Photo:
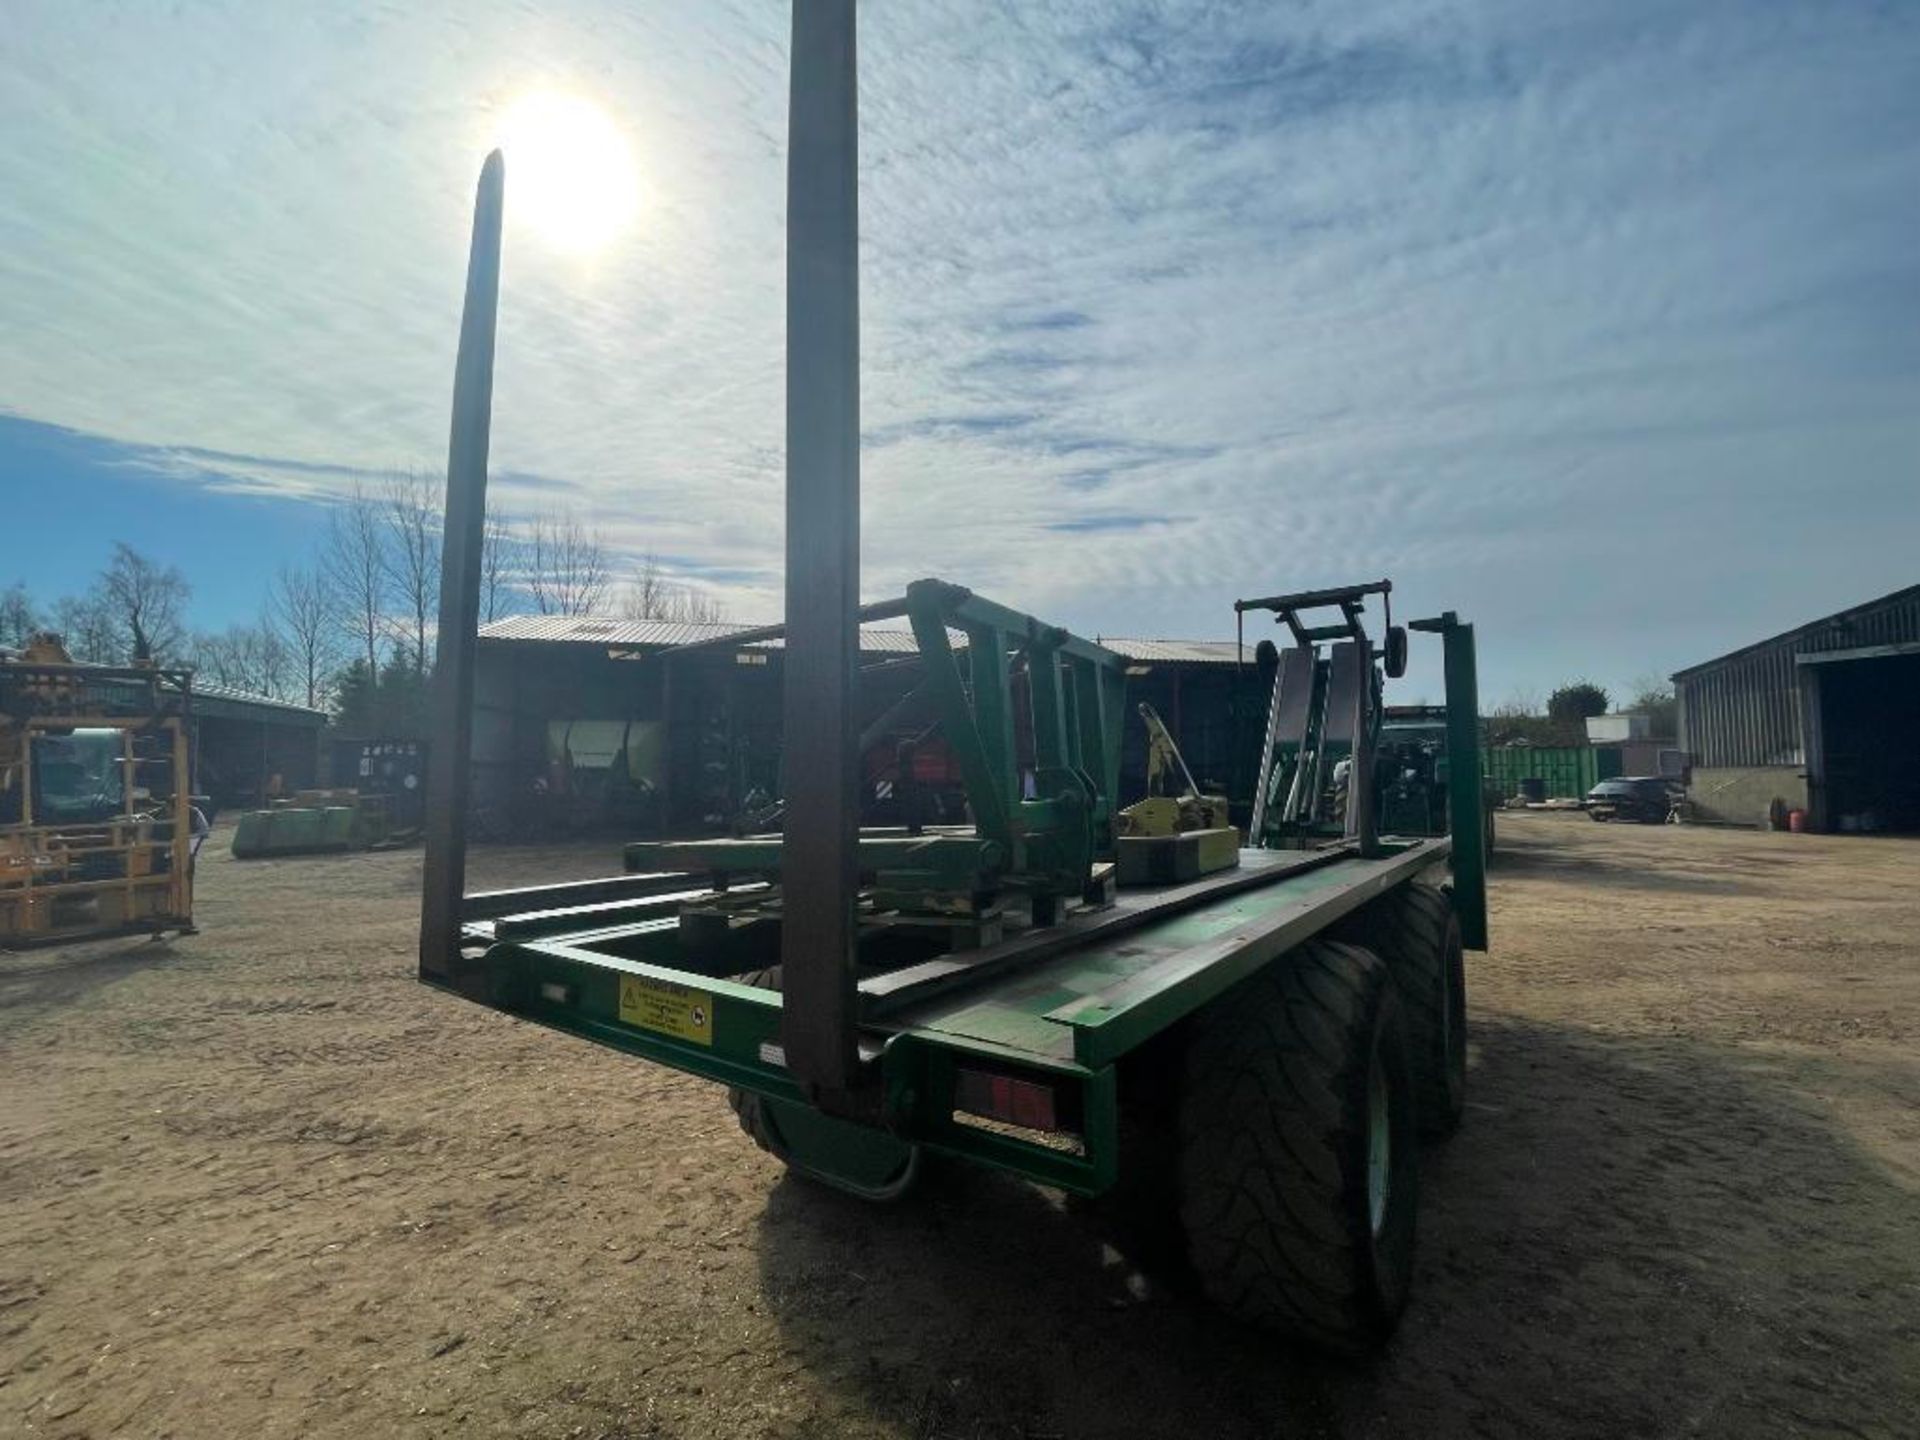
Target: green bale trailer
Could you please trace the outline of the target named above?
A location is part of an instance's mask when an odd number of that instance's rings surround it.
[[[1405,665],[1405,630],[1367,631],[1369,605],[1390,603],[1387,582],[1242,601],[1291,629],[1269,705],[1254,836],[1234,867],[1185,882],[1118,890],[1114,865],[1125,663],[1101,646],[942,581],[921,581],[893,600],[859,606],[852,4],[795,7],[789,187],[787,624],[718,643],[785,638],[785,834],[626,846],[622,873],[570,884],[467,895],[464,884],[466,786],[503,189],[501,157],[490,157],[480,183],[454,400],[419,962],[422,980],[464,998],[726,1086],[744,1133],[798,1174],[867,1201],[896,1201],[929,1177],[927,1155],[986,1166],[1101,1202],[1130,1234],[1173,1256],[1215,1302],[1244,1319],[1332,1349],[1357,1350],[1387,1335],[1407,1298],[1416,1228],[1418,1137],[1446,1134],[1461,1118],[1465,1078],[1465,949],[1487,944],[1472,628],[1449,614],[1416,625],[1442,642],[1453,755],[1450,836],[1381,834],[1368,788],[1385,678]],[[905,616],[918,642],[918,698],[961,763],[972,824],[860,832],[857,805],[858,625]]]

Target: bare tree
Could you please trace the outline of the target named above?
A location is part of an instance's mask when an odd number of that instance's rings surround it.
[[[320,705],[326,680],[336,657],[335,641],[338,622],[328,587],[317,568],[282,566],[268,594],[267,610],[269,622],[286,647],[296,693],[303,693],[305,705],[316,708]]]
[[[131,659],[170,659],[186,640],[182,611],[192,591],[184,575],[176,567],[162,565],[122,542],[116,542],[111,560],[100,578],[104,595],[123,630]]]
[[[727,618],[725,605],[718,597],[705,590],[690,585],[682,588],[681,617],[690,622],[717,623]]]
[[[716,597],[701,589],[669,578],[654,554],[642,557],[621,593],[621,615],[630,620],[656,619],[695,622],[716,622],[725,618],[724,607]]]
[[[240,691],[276,697],[284,695],[289,672],[288,651],[283,641],[267,626],[234,625],[219,633],[199,632],[192,637],[189,657],[199,677],[205,682]]]
[[[1517,687],[1507,698],[1487,713],[1495,717],[1510,719],[1538,716],[1543,712],[1538,692],[1524,687]]]
[[[124,658],[114,611],[101,590],[97,587],[81,595],[64,597],[54,607],[54,623],[71,658],[85,663],[112,664]]]
[[[203,686],[215,685],[227,688],[239,688],[238,679],[240,667],[226,635],[202,631],[190,636],[187,659],[195,673],[196,682]]]
[[[598,612],[606,599],[610,583],[608,556],[597,534],[590,532],[571,511],[561,511],[536,516],[531,523],[527,551],[527,587],[537,612],[543,615],[581,616]]]
[[[248,628],[253,638],[256,689],[262,694],[278,699],[289,699],[294,676],[291,653],[284,640],[270,623],[264,622]]]
[[[364,663],[370,677],[379,675],[379,642],[387,624],[388,572],[384,550],[384,516],[380,502],[356,482],[349,496],[334,507],[329,520],[322,561],[322,576],[333,598],[337,625]]]
[[[1674,687],[1666,677],[1656,672],[1642,674],[1632,684],[1633,697],[1628,707],[1631,712],[1647,715],[1653,735],[1663,738],[1674,738],[1677,734],[1677,701]]]
[[[431,629],[438,610],[442,528],[441,489],[431,477],[412,471],[391,477],[383,488],[382,499],[387,542],[384,553],[390,588],[402,607],[397,628],[417,674],[425,674],[428,667]]]
[[[15,648],[23,648],[28,638],[42,628],[40,616],[23,583],[15,582],[0,594],[0,644]]]
[[[480,623],[489,623],[508,614],[513,601],[513,574],[521,546],[509,523],[504,518],[488,516],[485,524],[480,565]]]
[[[648,554],[640,559],[622,593],[620,610],[623,618],[631,620],[669,619],[668,608],[674,587],[667,579],[654,555]]]

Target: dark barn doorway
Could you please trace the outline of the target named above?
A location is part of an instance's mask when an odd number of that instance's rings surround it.
[[[1818,712],[1809,748],[1810,778],[1815,788],[1819,827],[1828,831],[1920,833],[1920,652],[1901,647],[1893,653],[1803,662],[1809,706]]]

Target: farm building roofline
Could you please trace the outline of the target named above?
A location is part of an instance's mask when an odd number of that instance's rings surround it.
[[[722,641],[730,634],[744,634],[764,627],[758,623],[626,620],[599,617],[521,615],[506,617],[480,627],[479,638],[486,642],[560,644],[618,648],[668,649],[703,642]],[[1097,642],[1134,663],[1233,665],[1239,657],[1234,640],[1197,641],[1102,638]],[[861,649],[869,654],[911,654],[917,649],[910,630],[870,625],[860,631]],[[748,648],[779,648],[779,640],[746,641]],[[965,644],[960,632],[950,632],[956,648]]]
[[[1920,601],[1920,585],[1913,585],[1796,626],[1702,662],[1672,672],[1669,678],[1677,682],[1787,641],[1798,635],[1831,627],[1843,627],[1862,616],[1909,601]]]

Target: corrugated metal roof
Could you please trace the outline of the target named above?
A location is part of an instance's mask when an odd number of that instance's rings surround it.
[[[693,622],[652,619],[634,621],[585,616],[547,615],[514,615],[483,625],[478,632],[482,639],[666,647],[690,644],[755,627],[727,622]]]
[[[1854,646],[1920,639],[1920,585],[1915,585],[1835,613],[1712,659],[1678,670],[1669,677],[1677,681],[1747,657],[1776,645],[1792,645],[1807,651],[1850,648]]]
[[[305,723],[325,724],[327,711],[207,681],[194,672],[191,684],[191,697],[199,713],[220,716],[223,712],[231,719],[235,709],[262,709],[289,712]],[[0,660],[18,660],[25,652],[12,647],[0,646]],[[75,663],[76,668],[85,671],[112,668],[81,661]]]
[[[491,641],[556,643],[656,650],[697,643],[761,628],[761,623],[697,622],[662,620],[617,620],[597,617],[518,615],[491,622],[480,629],[480,638]],[[1240,658],[1236,642],[1220,640],[1103,639],[1097,642],[1136,663],[1231,665]],[[861,650],[873,654],[912,654],[918,649],[910,630],[868,626],[861,629]],[[949,630],[950,639],[957,650],[966,644],[962,633]],[[751,642],[755,648],[779,648],[781,640]]]
[[[696,622],[661,620],[618,620],[593,617],[524,615],[507,617],[481,627],[480,638],[494,641],[564,643],[620,648],[663,649],[702,642],[761,628],[761,623]],[[861,629],[861,648],[865,653],[894,654],[913,653],[917,648],[910,630],[868,627]],[[781,640],[751,642],[753,648],[779,648]],[[957,645],[965,643],[957,632],[949,632]]]
[[[231,719],[235,710],[268,710],[287,713],[289,718],[316,725],[325,724],[327,711],[201,680],[196,675],[192,687],[192,700],[197,713],[218,717],[224,713]]]
[[[1240,659],[1240,650],[1234,641],[1208,640],[1169,640],[1101,637],[1098,643],[1137,663],[1234,664]],[[1252,648],[1248,647],[1245,659],[1252,661]]]
[[[1803,725],[1800,657],[1864,648],[1920,642],[1920,586],[1914,586],[1822,618],[1673,674],[1678,710],[1679,744],[1703,767],[1805,766],[1808,759]]]

